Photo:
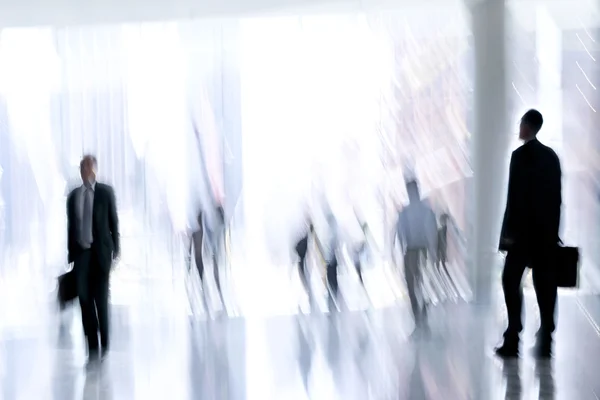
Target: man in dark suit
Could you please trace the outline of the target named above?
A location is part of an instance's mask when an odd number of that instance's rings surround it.
[[[504,334],[504,344],[495,350],[500,357],[517,357],[519,352],[519,335],[523,328],[521,318],[523,300],[521,282],[526,267],[531,267],[533,271],[533,281],[540,313],[541,323],[534,352],[538,357],[550,357],[552,349],[552,335],[555,329],[555,309],[557,294],[557,288],[555,276],[554,256],[559,243],[559,231],[561,208],[561,170],[559,158],[553,150],[539,142],[536,137],[543,124],[543,117],[537,110],[529,110],[521,119],[519,138],[524,141],[523,145],[513,152],[510,166],[507,202],[501,234],[499,250],[507,252],[502,279],[503,289],[508,315],[508,327]]]
[[[112,186],[96,182],[97,161],[94,156],[88,155],[81,160],[80,169],[83,185],[71,191],[67,199],[68,241],[68,261],[74,263],[74,268],[77,278],[78,297],[80,302],[83,326],[87,342],[89,362],[104,358],[109,348],[109,312],[108,307],[109,277],[113,260],[119,255],[119,229],[115,196]],[[99,333],[101,350],[99,344],[98,335]]]

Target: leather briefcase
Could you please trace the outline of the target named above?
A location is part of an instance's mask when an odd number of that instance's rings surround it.
[[[73,301],[78,297],[77,288],[77,280],[75,272],[72,270],[58,277],[58,299],[61,309],[65,309],[66,305]]]
[[[561,246],[557,248],[556,269],[557,286],[564,288],[577,288],[579,283],[579,266],[580,258],[579,249],[576,247],[571,247]]]

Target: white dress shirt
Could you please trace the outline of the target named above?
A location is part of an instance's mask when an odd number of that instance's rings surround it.
[[[438,232],[435,214],[426,202],[422,200],[417,202],[413,202],[403,208],[399,216],[397,228],[398,237],[400,241],[404,253],[410,249],[427,249],[433,259],[437,254],[437,248]]]

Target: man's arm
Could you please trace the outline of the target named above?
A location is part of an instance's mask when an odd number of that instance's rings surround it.
[[[560,239],[559,233],[560,227],[561,213],[562,201],[562,175],[560,162],[559,158],[555,154],[555,161],[553,170],[553,182],[552,186],[553,190],[552,198],[554,201],[552,205],[552,214],[548,217],[550,217],[551,226],[550,228],[553,235],[556,234],[557,238],[556,239],[558,242]]]
[[[109,204],[109,226],[113,242],[113,247],[114,251],[113,258],[117,258],[120,254],[120,243],[119,226],[118,215],[116,205],[116,200],[113,188],[109,186],[108,188]]]
[[[502,225],[500,239],[499,250],[506,251],[514,242],[514,234],[512,225],[513,223],[513,216],[511,213],[511,206],[514,200],[515,192],[516,191],[515,184],[516,164],[514,152],[511,157],[509,171],[508,189],[506,206]]]
[[[72,210],[73,192],[70,192],[67,198],[66,204],[67,222],[67,257],[68,263],[74,262],[73,236],[73,225]]]

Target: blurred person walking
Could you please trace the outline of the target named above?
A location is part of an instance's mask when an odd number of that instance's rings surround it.
[[[452,277],[449,272],[447,265],[448,255],[448,228],[451,221],[449,214],[443,213],[440,217],[440,226],[438,230],[437,251],[437,260],[436,265],[438,274],[443,283],[447,284],[446,290],[451,290],[454,295],[459,295],[458,289]]]
[[[103,359],[107,354],[110,346],[109,311],[108,303],[110,274],[113,262],[120,254],[119,226],[115,194],[111,186],[96,181],[97,169],[97,158],[92,155],[85,155],[80,163],[80,172],[83,184],[69,193],[67,200],[68,247],[68,263],[74,263],[74,269],[77,279],[77,292],[80,302],[83,327],[87,342],[88,352],[88,364]]]
[[[213,228],[208,230],[208,241],[210,245],[214,271],[214,278],[218,293],[224,312],[227,313],[227,309],[222,290],[221,277],[222,268],[225,267],[226,255],[226,244],[227,226],[225,219],[224,210],[222,206],[218,206],[216,209],[216,219]]]
[[[226,313],[226,307],[221,287],[220,268],[224,253],[226,229],[224,219],[224,214],[223,207],[216,207],[216,220],[213,229],[209,229],[206,213],[201,210],[198,214],[197,219],[197,228],[192,232],[188,252],[189,264],[187,269],[191,270],[191,266],[192,252],[202,287],[203,299],[205,306],[208,311],[209,303],[207,293],[207,287],[205,279],[205,265],[204,260],[207,255],[205,250],[208,250],[208,255],[212,261],[213,270],[213,274],[219,297],[223,307]]]
[[[409,200],[409,204],[400,211],[396,227],[396,237],[400,244],[404,258],[404,270],[408,293],[416,327],[414,335],[419,334],[419,332],[428,333],[429,329],[427,322],[427,308],[425,302],[423,290],[423,270],[426,266],[424,261],[427,256],[431,259],[432,263],[436,264],[438,232],[436,217],[430,206],[420,197],[419,186],[416,178],[408,178],[405,182]]]
[[[504,334],[503,344],[496,349],[496,355],[503,357],[517,357],[519,353],[519,337],[523,327],[521,318],[523,299],[521,282],[526,267],[532,268],[534,286],[540,313],[541,324],[533,354],[543,358],[550,357],[552,352],[552,335],[555,329],[555,310],[557,295],[556,271],[554,263],[560,241],[559,232],[562,199],[560,160],[554,151],[537,140],[537,135],[543,124],[543,118],[540,112],[532,109],[526,112],[521,119],[519,137],[525,143],[512,153],[510,164],[507,200],[500,238],[499,251],[507,252],[502,277],[502,283],[508,316],[508,326]]]
[[[339,293],[338,276],[338,252],[340,251],[339,228],[338,223],[335,217],[332,213],[328,213],[326,218],[330,234],[327,248],[326,271],[326,280],[329,291],[329,307],[330,311],[337,310],[341,310],[341,297]]]
[[[314,238],[314,227],[310,218],[306,218],[304,230],[300,239],[296,242],[294,250],[299,257],[297,267],[299,276],[306,294],[307,294],[312,307],[312,293],[309,278],[307,260],[308,250],[311,238]]]

